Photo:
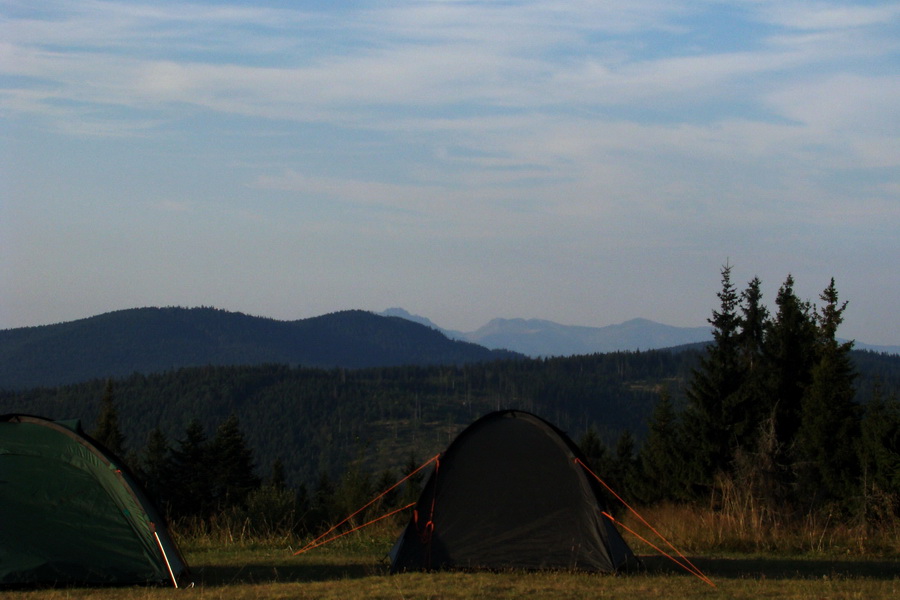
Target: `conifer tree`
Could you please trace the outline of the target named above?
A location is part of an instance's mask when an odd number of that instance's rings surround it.
[[[802,399],[810,382],[812,367],[815,361],[817,333],[809,303],[799,299],[794,292],[794,279],[789,274],[776,297],[777,311],[773,320],[769,320],[765,335],[766,367],[771,378],[772,391],[767,408],[773,419],[775,436],[778,447],[788,449],[792,447],[801,423],[802,414]]]
[[[166,480],[170,466],[170,449],[168,440],[161,429],[157,427],[148,434],[147,443],[141,458],[139,471],[146,490],[163,508],[169,504],[169,497]]]
[[[802,490],[808,496],[825,500],[849,499],[860,476],[857,449],[859,434],[860,412],[855,400],[854,380],[856,372],[849,354],[853,342],[840,343],[835,336],[847,304],[839,304],[834,278],[829,286],[820,297],[825,304],[815,315],[817,337],[815,349],[816,361],[811,370],[810,380],[802,399],[802,417],[798,432],[796,445],[797,467]]]
[[[101,401],[97,425],[91,436],[118,457],[125,458],[125,438],[120,430],[118,420],[118,411],[114,399],[114,386],[112,380],[108,378]]]
[[[755,276],[748,284],[747,288],[741,294],[741,307],[740,332],[738,338],[741,359],[747,370],[751,370],[759,366],[764,352],[764,337],[766,325],[768,318],[768,310],[762,302],[761,280]]]
[[[747,453],[758,447],[758,441],[764,423],[769,415],[766,409],[771,394],[769,376],[765,361],[765,332],[768,320],[768,311],[762,302],[761,280],[755,276],[741,295],[740,331],[738,335],[738,357],[741,374],[741,384],[735,395],[732,403],[735,452]]]
[[[726,264],[721,270],[722,288],[718,295],[720,306],[709,321],[713,328],[713,343],[708,346],[698,368],[694,370],[686,394],[689,402],[684,415],[685,434],[690,441],[691,454],[689,458],[693,482],[698,491],[712,484],[717,473],[730,469],[734,445],[734,417],[733,405],[743,380],[739,357],[739,337],[738,295],[731,281],[731,265]]]
[[[580,438],[578,442],[578,446],[585,458],[590,468],[596,473],[602,477],[607,470],[611,460],[609,454],[609,450],[607,446],[600,437],[597,431],[592,424]]]
[[[166,484],[171,499],[172,511],[175,516],[210,516],[212,509],[211,491],[214,483],[214,469],[210,454],[209,443],[203,427],[197,419],[192,419],[185,430],[185,436],[171,453]]]
[[[247,445],[240,429],[238,417],[232,413],[219,427],[211,443],[210,454],[213,472],[212,498],[219,509],[243,505],[249,493],[260,486],[260,480],[254,471],[253,451]]]
[[[649,423],[649,431],[646,439],[638,454],[639,475],[635,480],[632,495],[645,503],[650,504],[665,500],[674,500],[683,498],[684,480],[684,454],[681,449],[682,442],[679,433],[678,417],[668,391],[663,391],[655,407]]]
[[[634,437],[629,430],[625,430],[617,440],[612,467],[612,485],[619,495],[628,500],[633,500],[635,497],[632,491],[636,477],[636,472],[638,464],[635,454],[635,442]]]

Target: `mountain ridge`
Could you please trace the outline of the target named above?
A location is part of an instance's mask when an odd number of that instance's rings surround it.
[[[442,329],[429,319],[395,307],[381,314],[360,310],[340,311],[305,319],[284,321],[213,308],[147,307],[119,310],[64,323],[0,330],[0,389],[56,386],[88,380],[167,371],[184,367],[277,364],[318,368],[358,368],[421,365],[452,365],[511,358],[541,358],[689,347],[706,343],[712,338],[708,328],[678,328],[639,318],[604,327],[567,326],[540,319],[493,319],[473,333]],[[900,347],[873,347],[857,343],[856,348],[900,355]]]
[[[379,314],[405,318],[441,331],[450,338],[473,342],[491,349],[506,349],[534,358],[628,351],[639,351],[661,349],[700,344],[713,341],[711,326],[683,327],[667,325],[649,319],[638,317],[620,323],[598,327],[574,325],[564,325],[545,319],[495,318],[474,331],[466,332],[442,328],[426,317],[410,313],[403,308],[390,308]],[[854,349],[900,355],[900,345],[876,345],[855,341]]]
[[[54,386],[97,378],[118,377],[139,373],[152,373],[193,366],[254,365],[272,363],[325,368],[354,368],[441,364],[459,364],[515,357],[516,353],[488,349],[470,342],[449,339],[440,332],[403,319],[384,317],[362,310],[341,311],[294,321],[282,321],[211,308],[146,307],[116,311],[65,323],[0,331],[0,388],[13,389],[41,386]]]
[[[449,337],[479,344],[490,349],[507,349],[532,357],[568,356],[623,351],[650,350],[694,344],[712,340],[711,328],[707,327],[679,327],[662,324],[643,318],[634,318],[622,323],[599,327],[565,325],[542,319],[506,318],[495,318],[476,330],[469,332],[443,329],[426,317],[412,314],[401,308],[391,308],[379,314],[401,317],[437,329]]]

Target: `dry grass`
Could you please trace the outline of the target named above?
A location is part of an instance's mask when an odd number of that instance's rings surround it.
[[[713,510],[684,505],[662,505],[637,511],[653,526],[682,551],[701,554],[742,553],[788,555],[803,555],[873,557],[900,557],[900,519],[883,520],[876,524],[847,520],[831,514],[808,515],[795,519],[747,510]],[[621,518],[623,523],[643,536],[648,529],[633,514],[624,514]],[[653,549],[626,533],[626,537],[636,551],[651,553]]]
[[[388,575],[386,565],[350,545],[294,557],[288,548],[266,548],[194,549],[187,554],[194,571],[196,586],[180,590],[138,587],[99,589],[40,590],[4,593],[4,600],[60,600],[73,598],[155,600],[164,598],[241,600],[248,599],[361,599],[432,600],[540,598],[564,599],[637,597],[650,600],[673,600],[706,598],[867,599],[876,600],[900,597],[900,564],[893,561],[754,558],[697,558],[693,559],[716,583],[715,589],[655,558],[647,558],[645,571],[617,576],[562,572],[453,572]]]
[[[164,598],[241,600],[248,599],[366,599],[427,600],[534,598],[563,599],[635,597],[672,600],[706,598],[864,599],[878,600],[900,598],[900,536],[895,523],[882,529],[842,523],[826,517],[792,523],[763,522],[758,515],[665,505],[640,512],[687,555],[717,585],[713,588],[648,549],[625,532],[625,537],[644,560],[645,569],[617,576],[564,572],[453,572],[388,575],[385,557],[398,528],[381,524],[300,556],[293,556],[302,543],[285,537],[263,540],[212,530],[182,542],[196,585],[176,592],[169,588],[137,587],[97,589],[56,589],[3,592],[3,600],[66,600],[74,598],[155,600]],[[622,517],[628,527],[637,527],[633,517]]]

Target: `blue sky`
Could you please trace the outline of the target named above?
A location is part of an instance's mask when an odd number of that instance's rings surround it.
[[[137,306],[211,306],[282,319],[305,318],[351,307],[374,311],[398,305],[448,328],[472,330],[494,317],[544,318],[565,324],[603,326],[639,316],[679,326],[703,325],[716,305],[721,265],[729,260],[738,287],[759,275],[768,304],[789,273],[802,297],[815,301],[832,276],[848,308],[840,335],[875,344],[900,344],[900,5],[895,2],[827,2],[784,0],[475,1],[309,2],[141,2],[0,0],[0,328],[54,323]]]

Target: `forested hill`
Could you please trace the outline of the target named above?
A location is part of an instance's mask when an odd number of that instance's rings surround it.
[[[275,363],[294,366],[359,368],[407,365],[464,364],[518,356],[508,351],[492,351],[475,344],[449,339],[440,332],[404,319],[376,315],[366,311],[344,311],[296,321],[281,321],[209,308],[140,308],[113,312],[81,320],[46,326],[0,330],[0,389],[23,389],[41,386],[55,386],[98,378],[121,377],[137,373],[147,374],[194,366],[257,365]]]
[[[254,455],[260,475],[266,475],[275,458],[282,460],[290,482],[313,484],[319,472],[339,476],[351,461],[362,456],[368,470],[397,469],[413,454],[420,460],[443,450],[465,426],[492,410],[515,408],[532,411],[577,436],[593,425],[611,444],[623,430],[642,430],[658,398],[659,385],[667,384],[677,393],[696,361],[697,353],[656,351],[550,359],[505,360],[453,366],[410,366],[351,370],[295,368],[275,364],[251,367],[197,367],[111,380],[97,380],[73,385],[16,392],[0,392],[0,413],[28,413],[55,419],[80,419],[89,433],[95,426],[109,384],[128,452],[142,453],[152,429],[159,427],[174,448],[185,438],[189,422],[197,420],[210,438],[230,415],[235,415]]]
[[[133,375],[112,381],[111,391],[128,454],[143,455],[150,431],[158,427],[174,449],[185,439],[189,422],[197,419],[209,437],[231,415],[235,415],[253,453],[260,476],[266,476],[276,458],[282,461],[289,482],[313,484],[318,474],[339,475],[355,459],[361,458],[371,473],[386,468],[397,470],[413,455],[419,462],[443,450],[464,427],[490,411],[514,407],[536,413],[569,433],[576,441],[591,427],[612,447],[625,431],[630,431],[639,445],[663,389],[667,389],[678,406],[682,405],[684,388],[702,352],[695,350],[672,351],[658,350],[543,359],[504,360],[453,366],[409,366],[352,370],[297,368],[280,365],[248,367],[198,367],[147,375]],[[94,429],[109,382],[100,379],[80,384],[15,392],[0,392],[0,413],[30,413],[54,419],[81,419],[88,432]],[[860,375],[857,381],[858,401],[864,404],[877,395],[895,398],[900,390],[900,357],[853,351],[853,358]]]

